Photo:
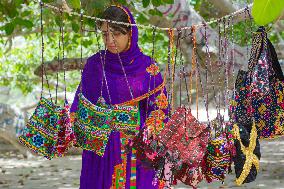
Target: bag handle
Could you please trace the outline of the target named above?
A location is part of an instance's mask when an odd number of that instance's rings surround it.
[[[42,76],[41,81],[42,79],[41,94],[41,98],[43,97],[44,85],[44,78],[43,78],[45,75],[45,79],[47,83],[48,89],[49,94],[51,102],[52,102],[52,97],[50,88],[48,78],[47,76],[45,67],[44,62],[44,36],[43,31],[44,33],[43,24],[43,6],[44,4],[41,0],[40,3],[40,24],[41,40],[41,67],[42,71],[41,76]]]
[[[277,79],[284,81],[284,76],[281,67],[279,63],[275,49],[273,45],[269,39],[268,40],[267,34],[264,27],[262,26],[257,30],[258,31],[254,33],[252,46],[250,60],[249,58],[249,63],[248,70],[250,71],[254,70],[253,69],[256,65],[261,53],[263,50],[268,52],[268,56],[271,62],[271,65]]]
[[[268,51],[269,54],[271,59],[272,65],[272,67],[275,73],[276,78],[282,81],[284,81],[284,77],[283,72],[281,68],[280,64],[278,60],[277,54],[273,45],[269,39],[267,39]]]
[[[60,16],[60,18],[61,22],[59,28],[59,32],[58,49],[58,57],[57,59],[59,65],[60,63],[60,67],[61,65],[63,69],[63,73],[64,91],[64,105],[67,105],[68,103],[67,98],[67,94],[66,73],[66,69],[64,63],[65,56],[64,51],[65,51],[64,46],[64,30],[63,17],[63,13],[62,9],[59,10]],[[57,71],[56,76],[56,94],[55,103],[57,106],[58,96],[58,92],[59,78],[59,74]],[[60,58],[60,53],[62,57]]]

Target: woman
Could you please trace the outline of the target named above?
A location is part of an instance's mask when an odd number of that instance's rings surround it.
[[[103,34],[103,39],[107,50],[102,50],[89,58],[84,68],[81,82],[83,95],[95,105],[101,93],[107,104],[124,104],[130,102],[133,104],[138,103],[140,116],[140,129],[144,128],[146,119],[156,110],[164,108],[162,111],[166,110],[166,97],[163,92],[163,80],[160,73],[158,72],[158,68],[149,56],[144,55],[139,48],[138,43],[138,28],[135,26],[129,26],[103,22],[99,22],[99,26]],[[111,134],[103,156],[99,156],[93,152],[84,150],[82,156],[82,167],[80,181],[80,189],[103,189],[116,188],[113,178],[115,170],[122,163],[121,156],[121,144],[120,139],[121,133],[114,131]],[[154,170],[144,168],[139,160],[136,161],[136,188],[141,189],[159,188],[157,185],[152,185],[153,178],[155,174]],[[135,24],[134,18],[130,12],[126,7],[112,6],[105,10],[102,17],[109,20]],[[131,151],[127,154],[126,177],[125,189],[127,189],[134,184],[130,183],[131,167]],[[74,101],[71,108],[71,112],[76,112],[78,104],[78,94],[80,91],[79,86]]]

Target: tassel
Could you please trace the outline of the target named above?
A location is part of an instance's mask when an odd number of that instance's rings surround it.
[[[130,185],[130,189],[136,189],[136,149],[132,148],[131,164],[131,170]]]

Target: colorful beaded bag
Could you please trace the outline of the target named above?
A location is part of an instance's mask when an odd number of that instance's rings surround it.
[[[111,125],[112,129],[123,132],[128,135],[132,135],[132,136],[138,133],[139,132],[140,122],[139,106],[137,102],[137,105],[128,105],[130,106],[124,105],[113,105],[112,108],[112,113],[111,118],[112,116]]]
[[[165,125],[164,129],[160,133],[158,137],[161,142],[173,153],[179,154],[179,159],[183,162],[189,164],[189,166],[198,167],[204,156],[210,133],[210,131],[207,125],[200,123],[192,114],[190,108],[183,106],[180,98],[180,107],[178,107]],[[196,98],[196,108],[198,113],[198,76],[199,72],[196,54],[196,34],[195,27],[192,27],[192,38],[194,45],[192,57],[192,68],[196,75],[196,89],[197,93]],[[180,69],[180,92],[181,94],[181,87],[182,80],[181,76],[184,75],[185,86],[188,86],[186,81],[185,72]],[[181,63],[182,63],[180,68],[183,66],[182,55],[180,53]],[[191,98],[188,94],[188,102],[191,103]],[[190,78],[191,85],[192,83],[192,75]],[[180,38],[178,38],[178,42],[180,42]],[[176,45],[180,48],[180,44]]]
[[[220,133],[218,133],[215,137],[210,139],[207,147],[207,151],[204,157],[205,162],[205,166],[203,168],[203,173],[208,183],[212,182],[213,181],[220,181],[223,183],[225,179],[226,175],[230,169],[233,159],[232,159],[235,153],[234,149],[235,151],[232,135],[228,131],[224,131]]]
[[[63,23],[62,21],[60,27],[61,39],[59,39],[59,50],[63,49],[62,50],[62,58],[60,61],[60,52],[58,52],[58,62],[62,65],[63,69],[64,81],[64,98],[65,96],[64,103],[64,107],[59,109],[60,113],[59,114],[59,120],[56,122],[59,126],[58,136],[57,141],[55,145],[56,149],[56,156],[61,157],[66,154],[71,146],[73,145],[75,137],[74,134],[72,127],[70,113],[70,107],[68,103],[67,97],[66,86],[66,71],[64,65],[64,30]],[[55,103],[57,104],[57,100],[58,82],[58,72],[57,74],[56,95],[56,99]],[[61,17],[63,20],[63,13],[64,12],[60,11]],[[62,43],[62,48],[61,46]]]
[[[30,118],[21,136],[19,136],[19,141],[26,146],[36,153],[42,155],[48,159],[52,159],[56,153],[56,143],[58,138],[58,134],[60,126],[57,123],[60,117],[60,112],[63,110],[59,107],[56,107],[53,102],[43,97],[42,96],[33,114]]]
[[[161,132],[159,136],[160,141],[167,146],[167,148],[173,152],[179,151],[178,152],[181,160],[191,165],[198,165],[202,160],[205,153],[209,137],[209,131],[208,127],[204,124],[199,123],[191,113],[190,109],[185,107],[178,107],[175,112],[170,119],[166,124],[164,129]]]
[[[260,147],[256,126],[254,121],[252,125],[253,126],[248,125],[244,126],[239,124],[234,124],[233,129],[233,134],[235,138],[236,155],[233,159],[234,161],[236,177],[237,177],[236,182],[237,185],[240,185],[244,183],[248,183],[254,181],[256,178],[259,167],[259,160],[261,156],[260,151]]]
[[[112,110],[111,106],[106,103],[102,95],[103,83],[103,77],[102,79],[101,92],[96,104],[94,104],[85,97],[82,92],[82,82],[80,85],[80,92],[78,95],[79,99],[78,106],[75,117],[73,128],[76,140],[76,146],[80,147],[85,150],[94,151],[98,156],[103,156],[112,130],[110,126]],[[82,49],[82,42],[81,44],[81,63],[80,67],[81,71],[81,81],[83,81],[82,76],[83,78],[82,70],[83,64]],[[81,38],[83,35],[83,18],[81,14],[81,21],[80,19],[81,27]],[[104,67],[103,62],[101,62],[103,69]]]
[[[33,114],[29,119],[24,130],[22,135],[18,137],[19,142],[23,144],[36,153],[42,155],[48,159],[52,159],[56,154],[56,143],[58,138],[58,134],[60,126],[61,125],[57,125],[61,115],[61,113],[64,110],[60,107],[55,105],[52,101],[50,90],[49,91],[50,96],[50,100],[44,97],[43,96],[43,91],[44,87],[43,80],[44,82],[43,75],[45,75],[47,83],[49,90],[49,84],[45,70],[44,62],[43,57],[44,52],[43,31],[42,16],[43,6],[41,2],[40,6],[41,10],[41,26],[42,46],[41,55],[42,71],[42,86],[41,97],[35,110]]]
[[[260,138],[273,138],[283,134],[284,125],[279,124],[279,116],[283,110],[281,106],[281,97],[283,93],[283,75],[274,49],[268,38],[266,33],[261,26],[258,31],[254,34],[253,45],[249,62],[249,69],[245,74],[245,79],[240,81],[239,76],[237,79],[236,84],[242,83],[239,88],[237,88],[235,96],[231,103],[230,109],[232,113],[231,118],[236,122],[243,125],[248,125],[252,123],[252,118],[254,118],[255,122]]]
[[[70,108],[67,102],[67,100],[63,109],[62,108],[60,109],[59,118],[57,122],[57,123],[59,126],[58,136],[57,141],[55,145],[56,149],[56,156],[61,157],[68,152],[69,148],[72,147],[75,137],[72,127],[71,121],[70,118]]]
[[[85,97],[84,97],[82,93],[78,93],[79,97],[78,109],[76,113],[76,119],[74,123],[74,131],[76,139],[76,144],[83,149],[95,152],[98,156],[103,156],[111,131],[110,125],[111,115],[112,109],[106,107],[103,97],[99,98],[98,103],[94,105]]]
[[[206,125],[201,123],[193,116],[189,107],[182,105],[181,92],[182,84],[182,75],[185,82],[185,86],[187,93],[187,100],[190,105],[191,103],[191,96],[192,86],[194,82],[192,77],[195,72],[196,76],[195,80],[196,92],[196,102],[197,118],[198,116],[198,84],[199,86],[198,79],[200,79],[199,66],[197,62],[196,51],[196,34],[195,27],[192,27],[192,34],[191,34],[194,47],[193,46],[192,61],[192,70],[190,74],[190,85],[187,85],[185,70],[183,64],[182,53],[180,56],[181,60],[180,73],[180,105],[173,113],[169,119],[169,121],[165,124],[164,129],[160,132],[159,137],[160,142],[165,145],[170,153],[175,155],[175,161],[172,161],[174,166],[170,169],[172,173],[165,173],[168,174],[172,174],[174,179],[173,180],[173,184],[177,183],[177,180],[179,180],[185,184],[196,188],[197,185],[203,178],[201,167],[209,138],[210,129]],[[173,91],[171,91],[171,103],[173,106],[173,98]],[[180,44],[178,43],[176,48],[180,48]],[[186,87],[191,86],[190,90]],[[177,41],[179,42],[179,38]],[[173,71],[174,73],[174,66]]]

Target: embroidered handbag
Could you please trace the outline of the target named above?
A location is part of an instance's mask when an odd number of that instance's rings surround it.
[[[113,105],[112,107],[112,111],[111,118],[112,116],[111,124],[111,128],[115,130],[123,132],[127,135],[133,136],[139,132],[140,122],[139,105],[137,104],[133,105]]]
[[[63,109],[54,105],[53,102],[43,97],[42,96],[33,114],[30,118],[21,136],[19,136],[19,141],[37,154],[42,155],[48,159],[52,159],[56,153],[56,143],[58,138],[58,134],[60,126],[57,124],[60,117],[60,113]]]
[[[178,107],[172,116],[169,120],[165,125],[164,129],[159,133],[159,139],[170,151],[179,153],[179,158],[184,162],[189,164],[189,165],[194,167],[199,165],[202,160],[204,155],[206,151],[206,147],[208,143],[209,135],[210,131],[207,125],[199,123],[196,119],[191,113],[191,109],[184,107]]]
[[[111,131],[110,124],[112,109],[108,108],[105,104],[103,97],[98,99],[98,104],[94,105],[85,97],[84,97],[82,93],[79,93],[79,98],[78,109],[76,113],[76,119],[74,123],[74,132],[76,139],[76,145],[83,149],[95,152],[98,156],[103,156]]]
[[[203,168],[203,172],[206,179],[208,183],[212,182],[213,181],[221,181],[223,184],[226,175],[227,173],[230,169],[231,164],[233,160],[232,159],[235,153],[234,145],[232,135],[227,131],[223,131],[223,132],[219,134],[220,135],[215,137],[211,139],[210,139],[207,147],[207,151],[204,157],[205,162],[205,166]]]
[[[175,171],[174,174],[175,179],[179,180],[185,184],[191,186],[192,186],[193,189],[196,189],[197,185],[203,180],[203,176],[201,168],[201,166],[197,167],[193,167],[185,163],[183,163],[180,167],[180,168]]]
[[[243,125],[250,125],[252,122],[252,116],[255,120],[255,123],[260,136],[260,138],[273,138],[279,136],[284,126],[279,123],[277,119],[283,110],[279,104],[281,93],[281,89],[283,85],[283,74],[274,49],[263,28],[259,28],[258,32],[255,33],[253,39],[253,47],[251,51],[251,56],[249,62],[249,68],[242,86],[238,89],[236,86],[237,91],[234,99],[231,103],[231,107],[230,107],[232,114],[231,119],[237,123]]]
[[[155,139],[152,137],[148,139],[145,139],[146,126],[144,128],[140,130],[138,134],[134,137],[131,143],[131,147],[135,148],[136,152],[137,159],[141,161],[143,167],[151,169],[155,168],[157,169],[161,164],[164,158],[165,153],[166,155],[166,150],[165,146],[160,143],[157,139],[158,138]]]
[[[244,183],[248,183],[254,181],[257,175],[257,172],[259,168],[259,161],[261,156],[260,151],[260,146],[257,134],[257,131],[255,123],[253,122],[252,126],[243,126],[239,124],[234,124],[233,129],[233,133],[235,138],[236,155],[233,159],[234,161],[236,177],[237,177],[236,182],[237,185],[240,185]]]
[[[57,111],[59,111],[59,118],[57,122],[57,123],[59,126],[58,136],[57,141],[55,145],[56,149],[56,156],[61,157],[68,152],[68,150],[72,145],[74,141],[75,138],[74,133],[72,127],[70,115],[70,108],[68,102],[66,101],[63,109],[61,108]]]
[[[252,112],[251,104],[250,91],[249,93],[250,88],[245,86],[245,83],[247,79],[247,71],[239,70],[237,76],[235,84],[235,88],[236,88],[234,99],[231,100],[230,105],[230,119],[234,122],[244,125],[248,125],[251,124]]]

